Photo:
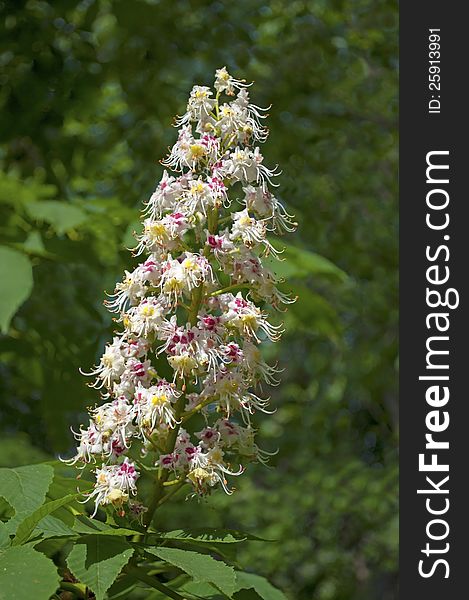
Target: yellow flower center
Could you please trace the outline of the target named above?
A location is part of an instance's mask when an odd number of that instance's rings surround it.
[[[205,147],[199,144],[194,144],[190,146],[190,151],[193,158],[198,159],[204,156],[205,152]]]
[[[241,320],[244,326],[250,329],[256,329],[257,327],[257,320],[255,316],[253,315],[242,315]]]
[[[176,278],[173,277],[165,282],[164,287],[164,291],[167,292],[177,292],[181,290],[183,286],[183,283]]]
[[[107,500],[116,506],[122,506],[122,504],[128,500],[128,495],[121,490],[117,489],[114,489],[109,492],[107,496]]]
[[[202,182],[197,182],[191,186],[191,194],[196,195],[194,194],[199,194],[203,193],[204,189],[204,186]]]
[[[188,475],[188,479],[194,483],[195,484],[197,484],[206,481],[210,479],[210,474],[205,470],[199,467],[191,471]]]
[[[151,236],[155,238],[165,238],[167,237],[167,233],[166,229],[164,225],[160,223],[154,223],[147,225],[145,228],[146,233]]]
[[[190,258],[186,258],[182,263],[182,267],[187,270],[192,270],[196,269],[197,265],[197,264],[194,259]]]
[[[141,310],[141,315],[145,317],[150,317],[154,315],[155,310],[153,306],[151,306],[145,305]]]
[[[227,379],[222,382],[222,383],[220,387],[221,391],[225,393],[233,393],[237,391],[238,389],[238,384],[235,380],[231,379]]]
[[[243,226],[250,226],[252,223],[253,219],[252,219],[248,216],[244,216],[239,219],[239,224]]]
[[[180,370],[188,374],[197,364],[194,358],[190,356],[186,355],[177,355],[172,357],[170,356],[168,360],[171,366],[177,370]]]
[[[168,400],[167,396],[163,393],[159,395],[153,395],[151,401],[154,406],[160,406],[166,404]]]
[[[210,458],[212,462],[217,463],[221,463],[223,460],[223,455],[221,450],[218,449],[214,449],[210,454]]]

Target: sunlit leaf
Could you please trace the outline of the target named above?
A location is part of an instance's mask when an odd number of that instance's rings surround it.
[[[0,493],[15,510],[15,514],[5,525],[8,531],[11,533],[15,532],[17,527],[26,517],[30,515],[43,504],[48,489],[53,477],[54,471],[49,465],[40,464],[36,465],[19,467],[15,469],[0,468]]]
[[[70,570],[80,582],[88,586],[94,593],[97,600],[103,600],[107,591],[115,580],[132,555],[133,549],[124,539],[108,536],[91,535],[83,538],[75,544],[67,559],[67,564]]]
[[[48,502],[44,504],[23,520],[19,525],[17,529],[16,534],[12,542],[12,545],[19,545],[27,541],[29,537],[33,532],[40,521],[61,507],[70,503],[77,497],[77,494],[71,494],[59,499]]]
[[[195,582],[206,583],[213,584],[216,588],[229,597],[234,593],[236,582],[234,569],[222,562],[216,560],[210,556],[191,551],[174,548],[158,547],[160,548],[146,548],[146,551],[150,553],[180,569],[192,577]]]
[[[254,590],[262,600],[287,600],[285,594],[276,588],[265,578],[255,574],[242,572],[236,572],[237,590],[250,589]]]
[[[0,600],[27,599],[47,599],[55,592],[59,585],[60,579],[55,565],[50,559],[28,546],[12,547],[0,552]]]
[[[41,222],[45,222],[51,225],[59,235],[77,227],[82,224],[87,220],[87,215],[82,209],[69,203],[52,200],[45,201],[26,203],[26,209],[31,218]]]
[[[79,515],[73,527],[74,531],[81,534],[112,536],[130,536],[138,534],[140,533],[138,531],[129,529],[122,527],[114,527],[83,515]]]
[[[328,259],[312,251],[294,246],[290,244],[282,244],[285,248],[283,253],[280,255],[282,260],[276,260],[272,258],[266,260],[266,262],[278,277],[286,278],[304,278],[309,276],[330,278],[334,280],[344,282],[347,278],[347,274]]]
[[[0,295],[0,329],[3,333],[7,333],[11,319],[23,303],[30,295],[33,285],[33,279],[31,263],[26,255],[18,251],[8,247],[0,246],[0,279],[2,287],[2,291]]]

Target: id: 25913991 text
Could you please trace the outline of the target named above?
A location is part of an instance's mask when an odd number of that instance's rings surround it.
[[[439,114],[441,109],[441,84],[440,51],[440,29],[429,29],[428,42],[428,87],[430,94],[428,105],[428,110],[429,114]]]

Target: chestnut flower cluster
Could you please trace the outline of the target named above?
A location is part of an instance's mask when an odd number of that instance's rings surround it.
[[[89,424],[74,434],[79,446],[70,463],[95,464],[96,484],[89,496],[96,505],[112,505],[122,513],[126,504],[131,511],[148,510],[150,517],[171,485],[191,484],[196,495],[207,495],[218,485],[231,494],[227,477],[241,474],[247,461],[265,461],[268,455],[257,447],[251,417],[257,411],[267,412],[268,399],[260,397],[262,384],[277,385],[277,369],[265,363],[258,346],[265,341],[278,341],[282,327],[268,322],[267,306],[278,308],[293,301],[276,287],[280,281],[263,262],[263,257],[279,255],[268,237],[295,230],[296,224],[270,189],[278,170],[267,168],[258,145],[266,140],[269,131],[262,125],[266,110],[250,103],[248,85],[222,69],[216,71],[214,89],[198,85],[192,89],[185,114],[176,120],[179,137],[162,164],[168,169],[145,206],[142,231],[134,254],[144,258],[132,272],[128,272],[105,303],[122,329],[106,347],[98,365],[88,374],[95,378],[93,386],[102,391],[104,403],[91,410]],[[133,501],[140,469],[156,476],[155,495],[148,509]],[[190,433],[191,418],[202,415],[204,428]]]

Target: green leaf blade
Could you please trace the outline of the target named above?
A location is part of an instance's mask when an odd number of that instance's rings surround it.
[[[58,589],[60,580],[57,570],[53,562],[42,554],[27,546],[11,547],[4,552],[0,552],[0,600],[24,599],[35,598],[39,600],[48,598]]]
[[[12,542],[13,546],[22,544],[27,541],[41,520],[46,517],[59,508],[72,502],[79,494],[70,494],[60,499],[54,500],[46,503],[40,507],[30,515],[27,517],[19,524],[15,537]]]
[[[236,572],[237,589],[236,591],[253,589],[262,600],[287,600],[286,596],[280,590],[276,588],[265,578],[255,574],[242,572]]]
[[[27,256],[21,252],[8,247],[0,246],[0,280],[2,283],[2,291],[0,295],[0,332],[7,333],[11,320],[22,304],[29,296],[33,287],[33,277],[31,264]]]
[[[38,221],[47,223],[51,225],[57,234],[61,235],[83,224],[87,219],[86,213],[80,208],[66,202],[51,200],[43,200],[45,201],[27,203],[25,207],[30,217]]]
[[[52,466],[42,464],[19,467],[15,469],[3,468],[0,469],[0,495],[15,509],[15,514],[10,520],[5,523],[5,528],[10,534],[16,532],[17,527],[26,517],[30,515],[43,504],[46,494],[54,476],[54,472]]]
[[[115,581],[122,569],[129,561],[133,553],[133,548],[121,537],[92,535],[84,538],[75,544],[67,559],[67,564],[70,570],[79,581],[89,587],[94,593],[97,600],[104,600],[107,591]]]
[[[287,279],[292,278],[305,278],[309,276],[323,277],[340,282],[345,282],[348,278],[347,274],[341,269],[328,259],[321,255],[306,249],[297,247],[290,244],[284,244],[284,251],[280,261],[272,258],[266,259],[265,263],[279,276]]]
[[[129,536],[139,535],[141,532],[135,530],[131,530],[123,527],[112,527],[107,524],[90,518],[84,515],[80,515],[76,519],[73,529],[76,533],[83,535],[93,535],[116,536],[122,537]]]
[[[252,534],[231,529],[182,529],[165,532],[159,532],[154,535],[159,538],[167,540],[184,541],[195,543],[207,544],[220,543],[226,544],[237,543],[248,541],[267,541]]]
[[[236,581],[235,572],[233,568],[220,561],[216,560],[210,556],[191,551],[174,548],[158,547],[160,548],[146,548],[146,551],[152,554],[187,573],[195,582],[212,584],[214,586],[229,598],[231,598],[236,589]]]

